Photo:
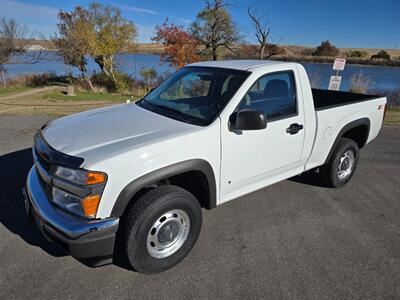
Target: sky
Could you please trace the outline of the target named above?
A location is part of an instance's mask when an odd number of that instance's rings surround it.
[[[322,40],[329,40],[338,47],[365,48],[387,48],[400,49],[400,0],[307,0],[230,0],[231,5],[229,11],[246,41],[250,43],[255,43],[254,30],[250,20],[247,15],[247,8],[251,6],[259,15],[268,19],[272,40],[281,44],[292,45],[317,46]],[[119,7],[126,18],[134,22],[138,29],[138,42],[149,42],[154,33],[154,28],[157,24],[161,24],[167,18],[176,25],[187,27],[195,20],[197,14],[204,6],[204,2],[200,0],[116,0],[112,1],[96,1],[105,4],[111,4]],[[33,35],[49,37],[57,30],[57,13],[60,9],[70,11],[77,5],[87,7],[91,0],[0,0],[0,16],[13,17],[28,27]]]

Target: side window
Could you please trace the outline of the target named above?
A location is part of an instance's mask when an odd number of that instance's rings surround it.
[[[256,81],[245,95],[239,105],[238,109],[257,109],[265,112],[268,120],[278,119],[288,117],[297,113],[296,95],[294,77],[291,71],[264,75]]]

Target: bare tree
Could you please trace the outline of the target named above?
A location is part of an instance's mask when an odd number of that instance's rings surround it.
[[[16,19],[12,18],[8,19],[5,17],[1,17],[0,20],[0,71],[2,74],[2,78],[4,86],[6,86],[6,83],[4,73],[6,70],[4,64],[19,64],[23,63],[25,64],[29,63],[30,64],[38,62],[41,58],[42,51],[37,52],[33,52],[29,57],[26,56],[22,58],[16,59],[12,59],[13,56],[17,54],[21,54],[25,53],[30,40],[28,37],[28,31],[27,27],[20,24]]]
[[[259,49],[259,60],[266,59],[276,55],[280,54],[284,52],[284,48],[279,46],[277,44],[268,42],[271,30],[268,26],[268,21],[263,20],[263,18],[259,16],[253,11],[252,11],[249,6],[248,10],[248,14],[253,23],[256,31],[255,35],[259,44],[260,44]]]

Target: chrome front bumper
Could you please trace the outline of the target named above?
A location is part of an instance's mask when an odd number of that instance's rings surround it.
[[[119,222],[119,218],[110,218],[99,220],[87,220],[71,215],[51,204],[40,181],[38,173],[33,165],[28,175],[26,186],[26,200],[27,212],[34,218],[35,222],[44,235],[50,240],[55,241],[70,252],[72,256],[79,258],[104,257],[112,256],[114,247],[116,233],[118,229]]]

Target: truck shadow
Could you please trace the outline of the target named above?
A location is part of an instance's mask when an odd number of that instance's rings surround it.
[[[321,179],[319,175],[316,171],[312,170],[299,175],[293,177],[288,179],[290,181],[291,181],[303,184],[308,185],[319,187],[329,188]]]
[[[56,245],[46,240],[42,235],[39,230],[28,218],[25,214],[24,199],[22,189],[25,185],[25,181],[29,170],[33,163],[31,148],[27,148],[0,156],[0,223],[4,226],[11,232],[20,236],[23,240],[31,245],[38,246],[49,254],[56,257],[66,256],[67,252]]]

